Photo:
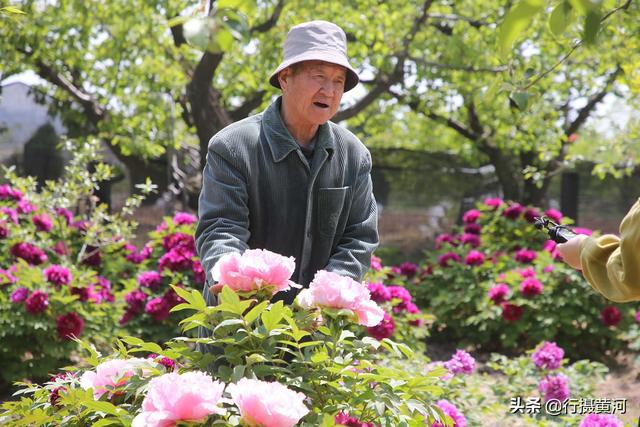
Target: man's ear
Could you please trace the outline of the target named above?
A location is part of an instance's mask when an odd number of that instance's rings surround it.
[[[288,81],[289,78],[291,74],[291,70],[289,66],[278,73],[278,81],[282,90],[283,90],[287,87]]]

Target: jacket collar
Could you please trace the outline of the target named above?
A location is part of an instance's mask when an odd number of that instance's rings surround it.
[[[280,113],[282,98],[278,97],[274,102],[269,105],[263,114],[262,121],[262,128],[274,160],[274,162],[280,162],[291,152],[299,148],[298,144],[285,126]],[[334,138],[330,128],[329,122],[319,125],[318,134],[318,138],[316,142],[315,150],[323,149],[328,152],[334,150]]]

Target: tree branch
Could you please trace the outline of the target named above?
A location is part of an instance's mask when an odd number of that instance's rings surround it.
[[[378,96],[388,91],[393,84],[401,82],[404,76],[404,64],[407,59],[410,45],[418,31],[425,22],[428,16],[428,11],[434,0],[426,0],[423,4],[420,15],[415,18],[411,28],[404,37],[402,45],[405,48],[395,56],[397,60],[393,71],[389,76],[381,74],[374,79],[375,83],[372,89],[362,98],[352,106],[340,111],[334,116],[333,120],[337,122],[350,118],[358,114],[378,98]]]
[[[462,66],[458,65],[446,64],[429,61],[419,58],[411,56],[407,58],[413,61],[417,64],[423,65],[427,67],[432,67],[442,69],[446,69],[463,71],[472,72],[481,72],[496,73],[503,72],[508,70],[508,66],[502,66],[493,68],[487,67]]]
[[[267,21],[257,25],[249,30],[251,34],[256,33],[262,33],[266,32],[275,26],[283,10],[285,4],[285,0],[279,0],[278,4],[275,7],[274,11]]]
[[[244,103],[240,106],[234,110],[229,112],[229,115],[232,121],[237,121],[242,119],[246,117],[262,103],[266,91],[261,90],[253,93],[245,99]]]
[[[473,28],[478,28],[485,26],[493,24],[483,19],[480,20],[453,14],[448,14],[432,13],[427,16],[430,18],[437,19],[445,21],[463,21],[469,23]]]
[[[605,84],[601,91],[590,97],[589,100],[585,106],[579,110],[578,115],[574,121],[570,123],[565,132],[567,136],[574,133],[583,125],[595,108],[609,92],[609,88],[614,82],[618,76],[622,71],[620,65],[617,65],[615,70],[609,75]]]

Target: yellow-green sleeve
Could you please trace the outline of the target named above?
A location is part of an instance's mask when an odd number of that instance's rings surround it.
[[[604,235],[598,238],[588,238],[583,241],[581,247],[581,261],[583,274],[592,287],[608,299],[617,302],[640,301],[640,198],[631,208],[621,223],[620,228],[620,236],[610,235]]]

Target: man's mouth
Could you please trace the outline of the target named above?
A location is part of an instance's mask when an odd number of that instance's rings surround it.
[[[312,103],[317,107],[325,109],[328,109],[329,107],[329,105],[324,103],[318,102],[316,102]]]

